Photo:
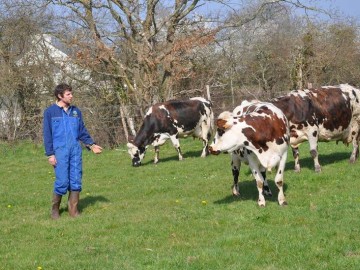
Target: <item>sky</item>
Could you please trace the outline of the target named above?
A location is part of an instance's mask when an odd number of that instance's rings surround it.
[[[333,8],[337,10],[345,16],[349,16],[354,17],[360,20],[360,0],[329,0],[325,1],[319,1],[319,4],[324,7],[329,7]]]
[[[325,10],[332,11],[336,11],[337,15],[339,15],[341,19],[348,19],[353,18],[360,22],[360,0],[300,0],[300,2],[308,5],[321,8]],[[226,12],[232,10],[225,6],[217,4],[214,2],[210,2],[210,4],[206,4],[202,6],[200,10],[206,13],[211,12],[217,11],[221,13],[222,12]],[[251,2],[251,0],[224,0],[230,6],[240,10],[244,3]],[[313,12],[309,14],[314,15]],[[296,0],[291,1],[296,2]],[[331,19],[327,17],[327,19]]]

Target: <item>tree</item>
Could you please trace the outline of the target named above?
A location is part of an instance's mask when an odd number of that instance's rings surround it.
[[[305,17],[307,24],[299,20],[291,8],[300,8],[307,11],[316,11],[316,7],[304,6],[301,0],[245,0],[235,4],[227,0],[65,0],[44,0],[40,1],[20,0],[5,0],[0,3],[2,23],[0,27],[0,98],[5,112],[14,114],[5,118],[13,124],[6,138],[14,137],[39,137],[41,111],[53,98],[50,91],[58,81],[69,82],[77,92],[76,103],[89,112],[84,118],[90,117],[87,126],[98,139],[111,146],[117,145],[135,133],[147,107],[158,101],[204,94],[206,85],[213,87],[212,97],[216,98],[214,107],[223,109],[235,106],[240,98],[268,98],[295,87],[302,88],[310,82],[314,83],[347,81],[354,83],[359,74],[358,33],[354,30],[356,25],[342,24],[322,26],[326,31],[317,30],[321,24],[311,21],[309,16]],[[66,54],[66,59],[58,62],[51,58],[49,44],[55,45]],[[218,10],[213,9],[211,13],[204,13],[204,4],[217,4]],[[224,102],[228,95],[232,97],[231,101]],[[50,34],[51,42],[46,41]],[[25,132],[21,136],[19,130]]]
[[[38,42],[41,41],[33,38],[41,33],[41,25],[48,22],[48,17],[43,15],[39,16],[41,12],[32,10],[31,8],[15,7],[6,1],[1,4],[0,27],[0,86],[1,136],[8,140],[22,139],[26,138],[35,140],[40,139],[39,132],[41,124],[41,113],[42,93],[51,78],[44,68],[47,62],[36,58],[28,53],[36,46],[39,51]]]
[[[356,25],[352,25],[339,23],[328,25],[326,29],[321,36],[323,41],[318,49],[319,51],[317,57],[318,65],[320,68],[318,74],[319,79],[327,84],[350,83],[359,87],[360,85],[359,80],[360,64],[359,38]]]
[[[172,97],[172,85],[187,69],[188,62],[185,56],[195,48],[212,41],[214,34],[214,30],[205,28],[201,18],[194,18],[189,15],[198,6],[199,0],[183,1],[176,0],[163,3],[157,0],[139,1],[102,1],[75,0],[71,1],[50,1],[56,5],[65,8],[64,12],[71,11],[58,20],[63,19],[67,22],[63,31],[57,31],[57,35],[71,50],[71,54],[77,63],[97,73],[105,76],[114,81],[125,103],[127,98],[134,99],[138,105],[146,104],[146,105]],[[128,93],[124,92],[125,85]],[[63,27],[65,22],[61,21]]]

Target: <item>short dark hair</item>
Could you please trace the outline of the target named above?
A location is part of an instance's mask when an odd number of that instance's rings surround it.
[[[63,83],[60,84],[55,87],[54,94],[56,98],[59,101],[60,100],[58,96],[59,94],[62,98],[63,96],[65,91],[67,90],[71,92],[72,91],[72,87],[70,85]]]

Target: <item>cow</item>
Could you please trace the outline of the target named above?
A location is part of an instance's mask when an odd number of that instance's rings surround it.
[[[327,142],[332,140],[341,141],[347,145],[353,143],[353,150],[349,162],[354,163],[358,157],[359,151],[358,143],[359,139],[360,115],[360,90],[357,89],[347,84],[341,84],[338,86],[326,86],[316,89],[294,90],[286,95],[272,99],[270,102],[282,110],[288,119],[290,124],[290,143],[295,162],[295,171],[300,173],[299,152],[298,146],[305,141],[309,140],[310,152],[314,162],[315,172],[321,172],[321,166],[318,159],[318,142],[321,141]]]
[[[145,154],[147,148],[151,143],[155,149],[155,153],[154,164],[158,163],[159,159],[159,146],[163,145],[169,138],[177,151],[179,160],[184,159],[180,148],[179,138],[190,136],[203,140],[203,148],[201,158],[209,155],[208,148],[209,141],[212,135],[214,116],[211,102],[201,97],[196,97],[186,100],[172,100],[161,103],[157,103],[149,108],[143,120],[141,127],[133,140],[127,143],[128,151],[131,157],[133,166],[140,166]]]
[[[275,178],[275,182],[279,190],[278,197],[278,202],[280,206],[288,205],[283,190],[284,181],[283,176],[286,162],[290,136],[289,131],[289,124],[287,119],[280,109],[270,103],[257,101],[243,101],[240,106],[236,107],[232,112],[226,111],[221,113],[218,117],[216,121],[217,130],[212,143],[209,148],[210,153],[216,155],[222,152],[230,152],[232,159],[232,169],[234,184],[232,189],[233,195],[239,195],[238,180],[241,162],[248,164],[255,179],[259,195],[258,202],[258,206],[265,206],[264,190],[269,189],[265,177],[265,172],[277,166],[277,172]]]

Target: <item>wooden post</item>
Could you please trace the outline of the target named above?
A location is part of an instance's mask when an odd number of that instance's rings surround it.
[[[206,85],[207,98],[210,102],[211,101],[210,88],[210,86],[208,85]]]

